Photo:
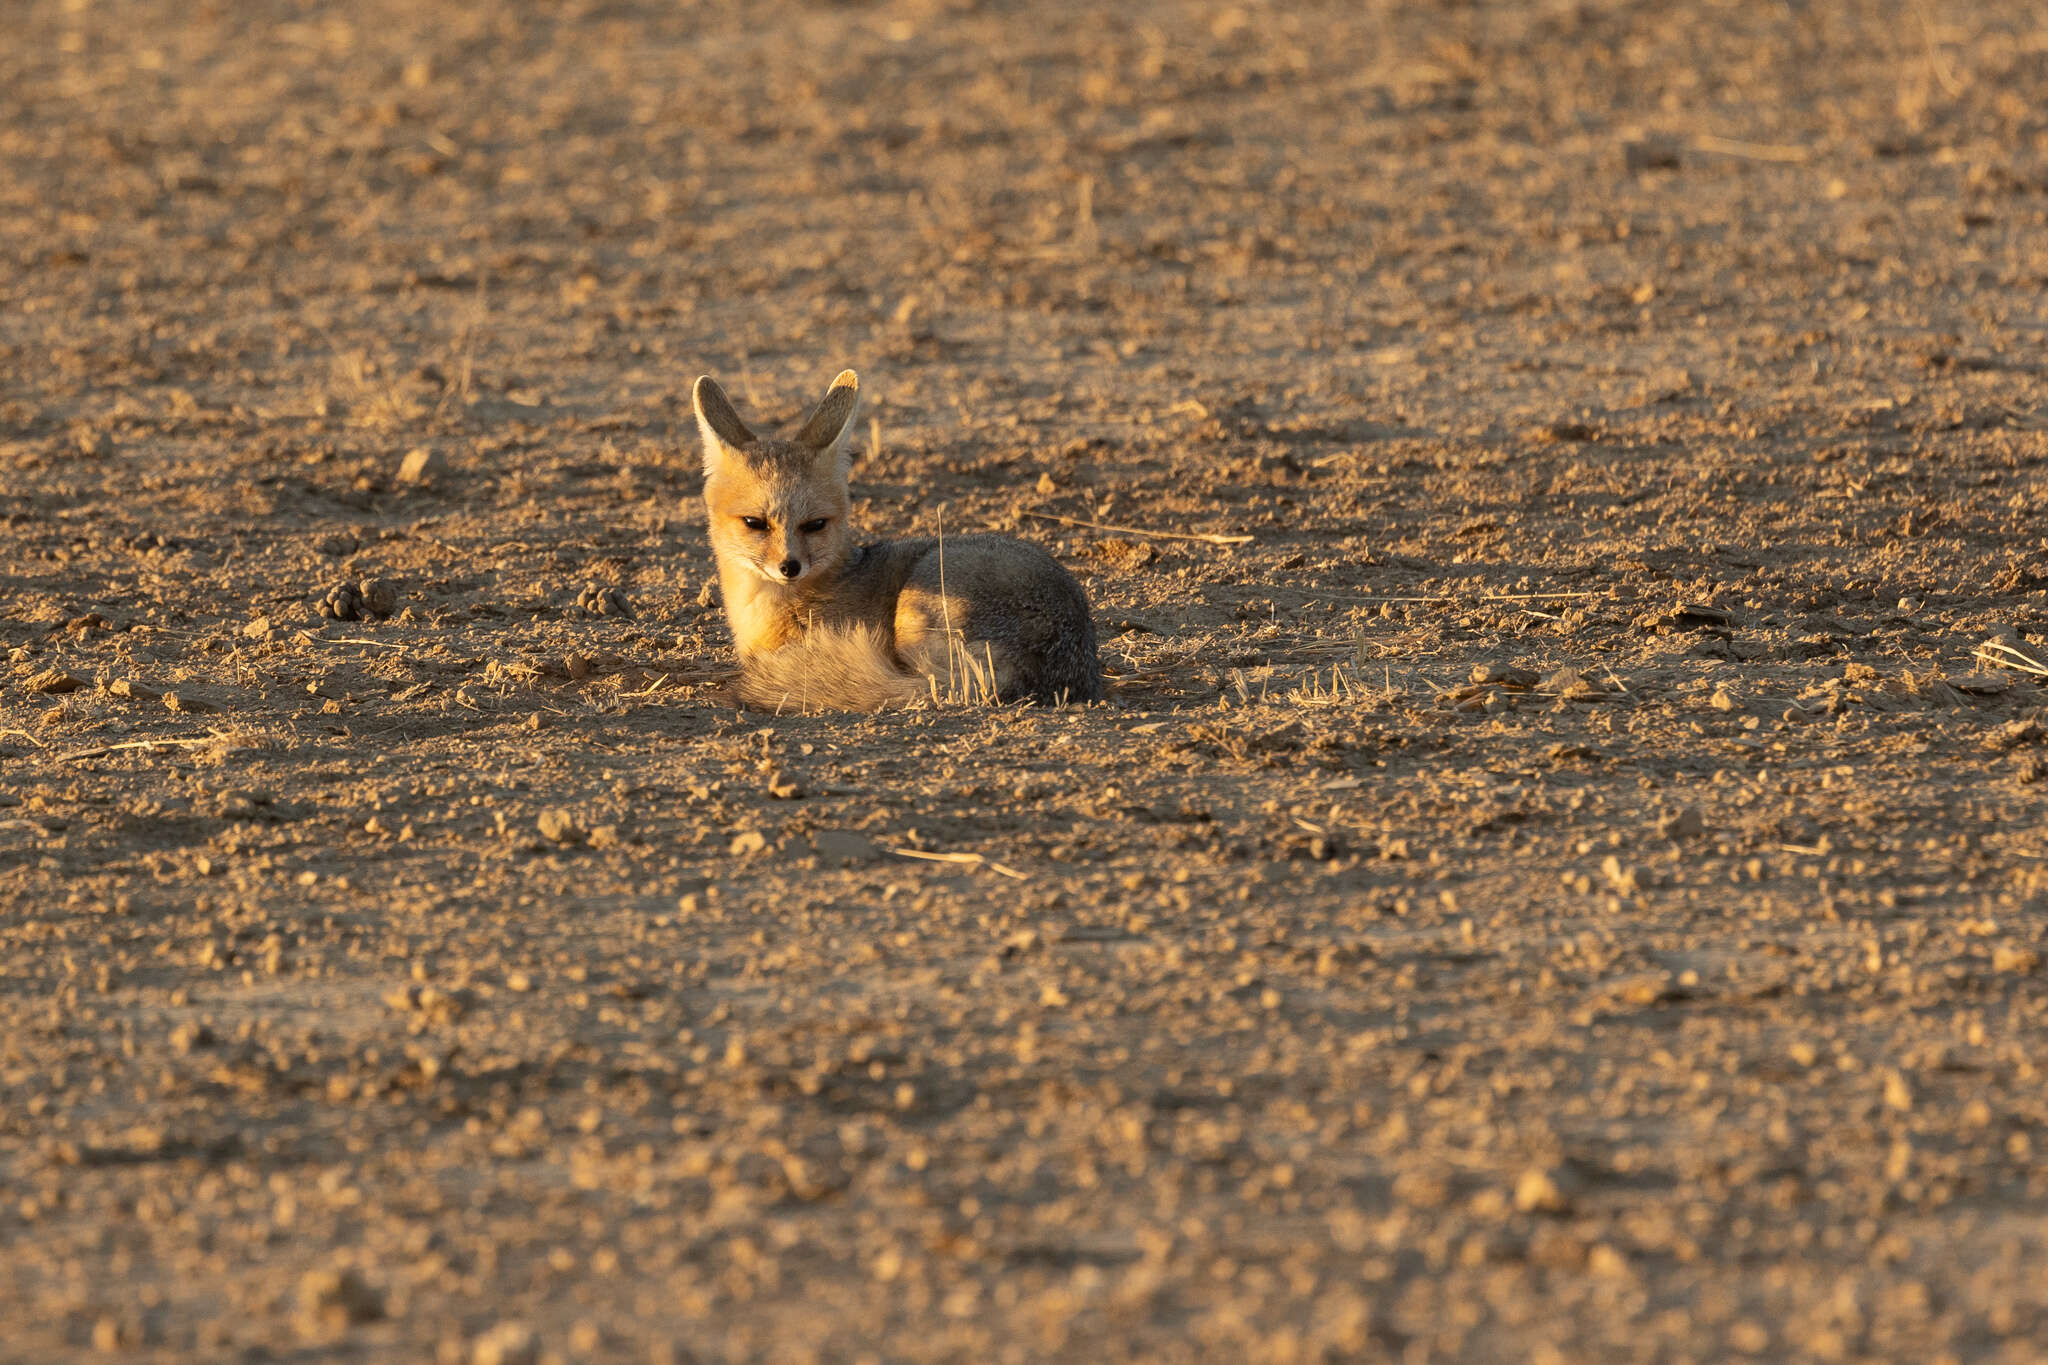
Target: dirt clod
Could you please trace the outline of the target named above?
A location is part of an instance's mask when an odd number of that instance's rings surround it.
[[[356,587],[360,610],[379,618],[389,617],[397,610],[397,590],[393,584],[378,578],[369,578],[361,581]]]
[[[21,684],[24,691],[41,694],[66,694],[77,691],[84,684],[82,679],[60,669],[52,668],[33,674]]]
[[[616,588],[596,583],[584,585],[578,596],[577,604],[580,609],[591,616],[633,619],[635,615],[625,595]]]
[[[377,1321],[385,1316],[385,1299],[353,1266],[339,1269],[318,1269],[307,1272],[299,1283],[297,1297],[302,1330],[309,1336],[326,1337],[353,1325]]]
[[[540,813],[537,819],[537,826],[542,837],[551,842],[559,844],[574,844],[584,842],[588,834],[580,818],[572,812],[562,809],[549,809]]]
[[[355,621],[360,618],[362,610],[362,600],[356,586],[351,583],[341,583],[327,589],[319,603],[320,613],[327,618],[343,621]]]

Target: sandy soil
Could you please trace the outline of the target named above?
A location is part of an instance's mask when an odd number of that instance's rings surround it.
[[[2048,664],[2048,22],[2031,0],[1208,4],[399,3],[16,3],[0,60],[0,1359],[214,1361],[2038,1361],[2048,1332],[2048,947]],[[789,422],[844,364],[864,376],[858,479],[878,532],[999,529],[1040,539],[1084,577],[1102,626],[1113,701],[1087,710],[946,708],[873,719],[738,714],[697,500],[687,386],[713,371],[749,413]]]

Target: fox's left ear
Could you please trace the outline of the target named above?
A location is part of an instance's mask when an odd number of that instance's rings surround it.
[[[858,404],[858,376],[848,368],[836,377],[824,398],[808,417],[795,438],[797,443],[821,456],[836,456],[842,449]]]
[[[721,458],[755,443],[757,438],[738,416],[721,387],[710,376],[701,376],[693,387],[693,406],[699,427],[707,476]]]

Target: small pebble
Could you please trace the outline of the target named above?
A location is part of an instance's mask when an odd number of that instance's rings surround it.
[[[442,471],[442,463],[436,453],[430,448],[422,446],[414,448],[406,453],[398,470],[397,479],[401,484],[420,485],[428,482]]]
[[[471,1356],[472,1365],[536,1365],[538,1358],[538,1341],[531,1329],[520,1323],[505,1322],[492,1327],[474,1341]]]
[[[1514,1202],[1517,1209],[1526,1212],[1561,1213],[1569,1207],[1569,1200],[1558,1175],[1549,1169],[1529,1168],[1518,1178],[1514,1193]]]

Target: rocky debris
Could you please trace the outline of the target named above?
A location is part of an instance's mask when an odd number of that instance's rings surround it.
[[[1539,690],[1562,699],[1571,700],[1600,700],[1606,698],[1607,692],[1574,668],[1561,667],[1542,679],[1539,685]]]
[[[1985,747],[1994,751],[2006,751],[2041,742],[2047,732],[2038,720],[2026,718],[2009,722],[1985,735],[1983,741]]]
[[[1666,812],[1658,817],[1657,828],[1660,837],[1675,840],[1683,840],[1697,838],[1706,832],[1706,823],[1700,811],[1696,807],[1686,806]]]
[[[583,612],[594,617],[612,617],[626,619],[635,619],[635,614],[626,596],[617,588],[593,582],[585,585],[578,594],[577,605]]]
[[[224,709],[220,704],[194,694],[187,690],[175,691],[165,691],[162,695],[163,704],[169,711],[186,714],[218,714]]]
[[[1093,543],[1088,552],[1090,558],[1113,570],[1127,572],[1151,566],[1160,560],[1160,550],[1152,542],[1113,538],[1108,538]]]
[[[214,808],[223,817],[244,819],[255,818],[274,803],[274,797],[267,792],[231,787],[219,791],[213,801]]]
[[[423,1022],[431,1024],[447,1024],[459,1021],[473,1009],[476,1002],[475,992],[465,989],[444,989],[430,985],[409,983],[382,996],[384,1003],[395,1011],[415,1015]]]
[[[1666,634],[1704,631],[1725,632],[1730,628],[1732,618],[1727,611],[1709,605],[1693,603],[1683,603],[1637,617],[1634,624],[1640,629],[1657,634]]]

